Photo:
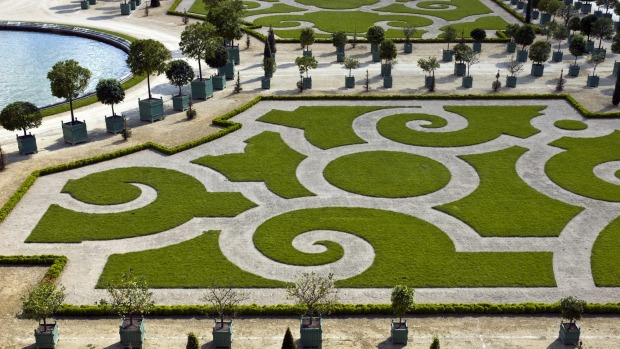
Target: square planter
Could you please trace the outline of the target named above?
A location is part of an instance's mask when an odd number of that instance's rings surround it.
[[[604,48],[595,48],[590,52],[594,55],[601,54],[603,54],[604,57],[606,54],[606,49]]]
[[[590,40],[588,41],[587,42],[586,47],[586,51],[591,53],[594,49],[594,41]]]
[[[464,63],[455,63],[454,68],[454,75],[459,76],[464,76],[466,72],[466,64]]]
[[[190,99],[188,95],[177,95],[172,97],[173,105],[173,109],[176,111],[184,111],[188,109],[189,109],[189,101]]]
[[[135,2],[136,6],[140,6],[141,4],[141,0],[135,0]]]
[[[378,52],[378,44],[371,44],[371,51],[370,51],[371,53]]]
[[[552,55],[552,61],[555,62],[562,62],[563,58],[563,52],[561,51],[554,51]]]
[[[512,87],[512,88],[516,87],[517,81],[517,77],[515,76],[507,76],[506,79],[506,86],[508,87]]]
[[[90,5],[95,5],[97,4],[97,0],[88,0]]]
[[[337,54],[345,54],[345,46],[336,46],[336,50]]]
[[[124,128],[125,123],[125,119],[123,116],[119,115],[114,115],[109,117],[105,117],[106,131],[108,133],[116,134],[122,132]]]
[[[261,88],[264,89],[270,89],[270,78],[268,77],[264,77],[262,78],[261,79]]]
[[[38,328],[34,330],[34,332],[36,347],[40,349],[46,348],[55,348],[59,335],[59,328],[56,322],[53,324],[47,324],[44,328],[43,324],[39,324]]]
[[[234,65],[239,65],[240,63],[240,56],[239,45],[234,45],[236,46],[228,46],[227,49],[229,57],[229,62],[232,61],[234,61]]]
[[[516,50],[516,46],[517,46],[515,42],[508,42],[507,45],[507,52],[510,53],[514,53]]]
[[[154,98],[149,99],[139,100],[139,106],[140,120],[152,122],[165,119],[163,102],[162,98],[158,99]]]
[[[392,88],[393,84],[393,80],[392,76],[385,76],[383,79],[383,87],[386,88]]]
[[[582,14],[589,14],[591,12],[592,8],[592,4],[590,3],[584,3],[581,5],[581,9],[580,9]]]
[[[542,13],[542,14],[540,18],[540,24],[545,24],[550,22],[551,18],[551,14],[547,13]]]
[[[578,2],[574,3],[574,7],[579,10],[583,4],[581,1],[576,1]]]
[[[396,324],[393,319],[391,322],[391,340],[393,344],[402,344],[406,345],[408,338],[408,328],[407,321],[400,323],[396,322]]]
[[[588,87],[592,87],[594,88],[599,86],[599,76],[590,76],[590,74],[587,78],[587,85]]]
[[[576,345],[579,343],[580,333],[580,327],[575,323],[567,323],[561,322],[560,326],[559,337],[561,341],[564,345]]]
[[[519,50],[517,53],[517,60],[520,62],[527,62],[528,58],[528,51],[526,50]]]
[[[517,4],[517,9],[523,9],[525,4],[524,2],[520,1]]]
[[[612,74],[615,76],[617,76],[617,75],[620,70],[620,62],[616,61],[614,63],[613,70]]]
[[[322,319],[319,317],[312,318],[306,317],[302,317],[300,321],[300,344],[302,348],[309,347],[322,347]]]
[[[355,82],[355,77],[353,76],[349,76],[345,77],[345,87],[348,88],[354,88]]]
[[[87,133],[87,129],[85,121],[81,122],[77,120],[73,122],[69,122],[65,123],[61,122],[63,133],[63,138],[65,142],[74,145],[77,143],[84,142],[88,139]]]
[[[22,155],[37,153],[38,151],[36,140],[35,136],[31,134],[24,136],[17,136],[17,141],[19,152]]]
[[[465,88],[472,88],[473,84],[473,77],[471,76],[466,76],[462,77],[462,87]]]
[[[391,64],[381,64],[381,76],[385,77],[386,76],[391,76],[391,72],[392,66]]]
[[[611,13],[604,13],[603,16],[605,18],[611,19],[613,18],[613,14]]]
[[[191,94],[193,99],[201,99],[205,100],[213,96],[213,79],[205,79],[201,80],[197,79],[191,82]]]
[[[480,53],[482,50],[482,46],[481,42],[473,42],[472,48],[475,53]]]
[[[311,57],[313,56],[312,51],[313,50],[304,50],[303,53],[303,57]]]
[[[82,9],[88,9],[90,8],[90,4],[88,0],[83,0],[80,2],[81,8]]]
[[[427,88],[433,87],[431,86],[435,84],[435,77],[433,76],[425,76],[425,82],[424,86]]]
[[[571,5],[573,4],[573,0],[565,0],[563,1],[565,5]]]
[[[223,90],[226,86],[226,81],[225,76],[217,75],[215,76],[213,76],[211,80],[213,81],[213,89],[216,90]]]
[[[603,16],[603,12],[599,10],[595,10],[597,11],[594,11],[594,15],[598,18],[601,18]]]
[[[579,75],[580,67],[580,66],[571,64],[569,67],[569,76],[575,77]]]
[[[442,53],[442,60],[445,62],[451,62],[453,58],[453,52],[450,50],[443,50]]]
[[[544,72],[544,65],[542,64],[532,64],[531,73],[532,76],[542,76]]]
[[[306,89],[312,89],[312,78],[310,77],[304,77],[303,80],[303,88]]]
[[[573,34],[569,34],[567,37],[567,42],[570,47],[570,45],[571,43],[574,35]]]
[[[218,68],[218,75],[223,76],[225,76],[226,80],[233,80],[235,77],[235,68],[234,63],[229,61],[225,66]]]
[[[537,10],[532,10],[531,15],[531,19],[535,20],[539,18],[540,12]]]
[[[233,325],[232,320],[228,321],[225,321],[222,323],[215,319],[215,321],[212,332],[213,336],[213,343],[216,348],[231,348],[232,343],[233,339]]]
[[[379,62],[381,61],[380,56],[378,51],[372,53],[372,61],[375,62]]]
[[[123,318],[119,327],[119,332],[121,345],[125,348],[131,347],[137,349],[142,348],[146,333],[145,328],[145,318],[134,318],[131,327],[129,324],[130,321],[124,317]]]
[[[335,54],[337,55],[337,62],[344,62],[345,58],[345,53],[339,53]]]
[[[410,43],[404,43],[404,53],[412,53],[413,48],[413,44],[409,42]]]
[[[131,11],[130,9],[130,5],[128,2],[127,4],[121,3],[120,5],[121,15],[130,15]]]
[[[130,0],[129,5],[130,3],[130,10],[133,11],[137,8],[136,7],[135,0]]]
[[[510,0],[511,5],[517,5],[518,1],[519,0]]]

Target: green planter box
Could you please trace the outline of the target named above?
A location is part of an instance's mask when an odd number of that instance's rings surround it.
[[[136,7],[135,0],[130,0],[129,5],[130,3],[130,10],[132,10],[132,11],[136,9]]]
[[[573,0],[564,0],[564,4],[567,5],[571,5],[573,4]]]
[[[300,321],[300,344],[302,348],[311,347],[322,347],[322,320],[319,316],[312,319],[312,324],[309,317],[302,317]]]
[[[601,18],[603,16],[603,12],[599,10],[595,10],[597,11],[594,11],[594,15],[598,18]]]
[[[516,50],[516,43],[514,42],[508,42],[507,45],[507,52],[510,53],[514,53]]]
[[[425,76],[425,85],[423,85],[427,88],[430,88],[435,82],[435,77],[433,76]]]
[[[372,61],[375,62],[379,62],[381,61],[380,56],[378,51],[376,51],[372,53]]]
[[[586,48],[587,52],[592,52],[594,49],[594,41],[590,40],[588,42],[587,40]]]
[[[555,62],[562,62],[563,58],[563,52],[561,51],[554,51],[552,55],[552,61]]]
[[[527,3],[524,3],[524,5],[522,11],[524,13],[528,12],[527,11],[527,7],[528,9]]]
[[[97,4],[97,0],[88,0],[90,5],[95,5]]]
[[[511,5],[517,5],[518,1],[519,0],[512,0],[510,1]]]
[[[411,43],[404,43],[404,53],[412,53],[413,49],[413,44]]]
[[[542,64],[532,64],[531,73],[532,76],[543,76],[544,70],[544,65]]]
[[[600,53],[601,55],[602,53],[604,57],[606,54],[606,49],[604,48],[595,48],[590,52],[594,55],[596,55]]]
[[[341,54],[345,54],[345,46],[336,46],[336,52]]]
[[[517,83],[517,77],[515,76],[507,76],[506,79],[506,86],[508,87],[512,87],[512,88],[516,87]]]
[[[173,105],[173,109],[176,111],[184,111],[188,109],[189,109],[189,101],[190,99],[188,95],[177,95],[172,97]]]
[[[116,134],[122,132],[124,128],[125,123],[125,119],[123,116],[119,115],[114,115],[109,117],[105,117],[105,119],[106,129],[107,133],[111,133]]]
[[[613,18],[613,14],[611,13],[604,13],[603,16],[605,18],[611,19]]]
[[[229,61],[233,61],[234,59],[234,65],[239,65],[240,63],[240,54],[239,45],[234,45],[236,46],[228,46],[227,49],[229,57]]]
[[[523,9],[525,4],[524,2],[519,1],[517,4],[517,9]]]
[[[213,89],[216,90],[224,90],[222,89],[226,88],[226,81],[225,76],[217,75],[215,76],[213,76],[211,80],[213,81]]]
[[[44,328],[43,324],[39,324],[38,328],[34,330],[35,342],[37,348],[41,349],[45,348],[46,349],[50,348],[51,349],[55,348],[57,342],[59,337],[59,327],[56,322],[53,324],[48,324]]]
[[[591,12],[592,8],[592,4],[588,3],[584,3],[581,5],[581,9],[580,9],[582,14],[589,14]]]
[[[568,45],[570,45],[572,41],[574,35],[573,34],[569,34],[567,37],[567,41]]]
[[[371,53],[376,52],[378,52],[378,44],[371,44]]]
[[[540,24],[545,24],[550,22],[551,20],[551,14],[547,13],[542,13],[541,17],[540,18]]]
[[[574,3],[574,7],[577,9],[580,9],[583,4],[581,1],[576,1],[578,2]]]
[[[611,73],[615,76],[617,76],[617,75],[620,70],[620,62],[616,61],[614,63],[613,69],[613,73]]]
[[[270,78],[268,77],[263,77],[261,80],[261,88],[264,89],[270,89]]]
[[[465,88],[472,88],[473,84],[473,77],[471,76],[466,76],[462,77],[462,87]]]
[[[345,79],[345,87],[348,88],[354,88],[355,82],[355,77],[353,76],[346,76]]]
[[[213,96],[213,79],[205,79],[201,80],[197,79],[191,82],[191,93],[193,99],[201,99],[205,100]]]
[[[453,52],[450,50],[443,50],[442,53],[442,60],[445,62],[451,62],[453,58]]]
[[[154,98],[149,99],[139,100],[139,104],[140,120],[152,122],[165,119],[165,116],[163,102],[162,98],[158,99]]]
[[[24,136],[17,136],[17,141],[19,152],[22,155],[37,153],[38,151],[36,140],[35,136],[31,134]]]
[[[472,48],[475,53],[480,53],[482,50],[482,43],[480,42],[474,42]]]
[[[337,62],[344,62],[345,58],[345,53],[339,53],[335,54],[337,55]]]
[[[464,63],[455,63],[454,68],[454,75],[459,76],[464,76],[466,72],[466,64]]]
[[[81,4],[81,9],[88,9],[90,8],[90,4],[88,0],[83,0],[79,3]]]
[[[311,57],[313,56],[312,51],[313,50],[303,50],[303,57]]]
[[[393,319],[391,322],[391,340],[393,344],[402,344],[406,345],[408,340],[408,328],[407,321],[400,323],[395,323]]]
[[[136,6],[140,6],[141,4],[141,0],[135,0]]]
[[[121,15],[130,15],[131,11],[130,9],[130,5],[128,2],[127,4],[121,3],[120,5]]]
[[[77,143],[85,142],[88,138],[87,133],[87,129],[85,121],[83,122],[77,121],[69,122],[65,123],[61,122],[63,133],[63,138],[65,142],[74,145]]]
[[[217,348],[231,348],[232,343],[233,339],[233,325],[232,320],[228,321],[224,321],[223,324],[216,319],[214,325],[212,332],[213,336],[213,345]]]
[[[575,323],[567,323],[561,322],[560,326],[559,337],[561,342],[565,345],[576,345],[579,343],[580,333],[580,327]]]
[[[235,67],[233,62],[228,62],[225,66],[218,68],[218,75],[222,76],[223,75],[225,76],[226,80],[233,80],[235,77]]]
[[[391,64],[381,64],[381,76],[385,77],[387,76],[391,76],[391,72],[392,66]]]
[[[130,328],[129,323],[129,319],[122,318],[119,328],[120,341],[123,348],[127,348],[131,346],[132,348],[137,349],[142,348],[146,333],[145,328],[145,318],[137,318],[133,319],[133,324]]]
[[[537,10],[532,10],[531,15],[531,19],[535,20],[539,18],[540,12]]]
[[[519,50],[517,53],[517,60],[520,62],[527,62],[528,58],[528,51],[526,50]]]
[[[383,79],[383,87],[386,88],[392,88],[393,84],[393,80],[392,76],[385,76]]]
[[[304,77],[303,80],[303,88],[306,89],[312,89],[312,78],[310,77]]]
[[[587,79],[587,86],[590,87],[598,87],[599,85],[599,76],[588,76]]]
[[[569,67],[569,76],[576,77],[579,75],[580,67],[580,66],[571,64]]]

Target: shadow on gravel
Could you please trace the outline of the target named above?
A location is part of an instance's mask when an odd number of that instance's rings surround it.
[[[402,348],[406,346],[402,344],[393,344],[390,339],[391,338],[389,338],[378,344],[377,348],[382,349],[391,349]]]

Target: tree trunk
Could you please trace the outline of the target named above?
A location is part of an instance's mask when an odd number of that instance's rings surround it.
[[[71,115],[71,121],[74,122],[75,120],[73,109],[72,102],[72,98],[69,98],[70,107]]]
[[[114,109],[113,105],[114,106],[113,102],[111,105],[112,112],[112,116],[116,115],[115,114]]]
[[[202,72],[201,68],[200,57],[198,57],[199,73],[199,79],[200,81],[204,80],[202,78]]]
[[[149,95],[149,99],[153,98],[152,97],[150,87],[150,81],[148,73],[147,76],[147,86]]]
[[[525,20],[526,23],[530,23],[531,21],[532,1],[533,2],[532,0],[528,0],[527,5],[526,15]]]

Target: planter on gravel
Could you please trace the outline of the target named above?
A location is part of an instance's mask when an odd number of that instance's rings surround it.
[[[114,115],[109,117],[105,117],[106,131],[107,133],[111,133],[116,134],[122,132],[124,128],[125,123],[125,119],[122,115]]]
[[[230,61],[228,62],[227,62],[225,66],[218,68],[218,75],[222,76],[223,75],[225,76],[226,80],[233,80],[235,77],[235,67],[234,62]]]
[[[345,87],[348,88],[354,88],[355,82],[355,77],[353,76],[346,76],[345,79]]]
[[[569,67],[569,76],[575,77],[579,75],[580,67],[580,66],[571,64]]]
[[[392,319],[391,324],[391,340],[393,344],[402,344],[407,345],[408,335],[408,330],[407,319],[403,322],[395,322]]]
[[[381,61],[380,56],[378,51],[374,51],[376,52],[372,52],[372,61],[375,62],[379,62]]]
[[[525,2],[519,1],[517,4],[517,9],[523,9],[525,5]]]
[[[59,337],[59,328],[56,322],[53,324],[45,324],[47,325],[40,324],[34,331],[35,340],[36,348],[55,348],[57,342]]]
[[[19,152],[22,155],[37,153],[38,151],[36,140],[35,136],[31,134],[24,136],[15,136],[17,137],[17,141]]]
[[[409,42],[410,43],[404,43],[404,53],[412,53],[413,48],[413,44]]]
[[[226,80],[225,76],[219,75],[217,75],[212,77],[213,85],[213,89],[216,90],[223,90],[225,87],[226,89]]]
[[[192,98],[197,99],[201,99],[205,100],[213,96],[213,83],[212,79],[205,79],[201,80],[197,79],[191,82],[191,92]]]
[[[321,317],[315,317],[313,318],[302,316],[300,322],[300,343],[302,348],[309,347],[322,347],[322,321]]]
[[[75,121],[65,123],[61,122],[63,133],[63,138],[65,143],[69,143],[73,145],[77,143],[84,142],[88,139],[86,123],[85,121],[83,122],[75,120]]]
[[[129,325],[130,322],[128,318],[123,317],[120,324],[119,329],[120,341],[123,348],[142,348],[146,333],[145,328],[145,318],[137,318],[133,319],[132,325]]]
[[[480,53],[482,50],[482,43],[480,42],[474,42],[472,46],[473,52],[478,53]]]
[[[306,89],[312,89],[312,78],[310,77],[304,77],[303,80],[303,88]]]
[[[532,10],[531,15],[531,19],[535,20],[539,18],[540,12],[537,10]]]
[[[388,63],[389,64],[381,64],[381,76],[385,77],[386,76],[391,76],[391,73],[392,65]]]
[[[532,64],[531,73],[532,76],[538,76],[536,77],[543,76],[544,70],[544,65],[542,64]]]
[[[268,77],[264,77],[262,78],[261,79],[261,88],[264,89],[270,89],[270,78]]]
[[[220,322],[216,318],[212,331],[213,339],[213,343],[214,347],[219,348],[231,348],[233,339],[233,324],[232,320]]]
[[[583,4],[581,1],[576,1],[578,2],[574,3],[574,7],[579,10]]]
[[[445,50],[445,48],[442,52],[442,60],[445,62],[451,62],[453,58],[453,54],[452,50]]]
[[[559,337],[561,342],[565,345],[576,345],[579,343],[580,333],[580,328],[577,323],[567,322],[561,322],[560,326]]]
[[[129,5],[130,3],[130,10],[134,11],[136,8],[135,0],[130,0]]]
[[[233,46],[228,46],[227,48],[229,59],[229,61],[233,61],[235,66],[240,64],[240,54],[239,45],[235,45]]]
[[[527,62],[528,58],[528,51],[526,50],[519,50],[517,53],[517,60],[520,62]]]
[[[121,3],[120,5],[121,15],[130,15],[131,12],[130,5],[129,3]]]
[[[564,4],[567,5],[571,5],[573,4],[573,0],[564,0]]]
[[[393,84],[393,80],[392,76],[385,76],[383,79],[383,87],[386,88],[392,88]]]
[[[606,49],[604,48],[593,48],[592,52],[591,50],[592,55],[604,54],[603,55],[604,58],[606,54]]]
[[[378,52],[378,44],[371,44],[371,53]]]
[[[552,55],[552,61],[555,62],[562,62],[563,58],[563,52],[561,51],[554,51]]]
[[[620,70],[620,62],[616,61],[614,63],[613,70],[612,74],[615,76],[617,76],[617,75]]]
[[[471,76],[466,76],[462,77],[462,87],[465,88],[472,88],[473,84],[473,77]]]
[[[594,49],[594,43],[595,45],[594,41],[590,40],[588,40],[586,46],[586,51],[591,53]]]
[[[590,87],[598,87],[599,85],[599,76],[590,76],[590,74],[587,78],[587,86]]]
[[[580,9],[582,14],[589,14],[591,12],[592,8],[592,4],[588,3],[585,3],[581,5],[581,9]]]
[[[190,99],[188,95],[177,95],[172,97],[173,105],[173,109],[176,111],[184,111],[188,109],[189,107],[189,101]]]
[[[435,84],[435,77],[433,76],[425,76],[425,85],[423,85],[427,88],[431,88],[430,87]]]
[[[83,0],[80,2],[81,8],[82,9],[88,9],[90,8],[90,4],[88,0]]]
[[[514,42],[508,42],[507,45],[507,52],[510,53],[514,53],[516,50],[516,46],[518,45]]]
[[[542,14],[540,18],[540,24],[545,24],[550,22],[551,18],[551,14],[547,13],[542,13]]]
[[[145,121],[153,122],[159,120],[163,120],[165,117],[163,102],[163,98],[151,98],[149,99],[139,100],[139,104],[140,120]]]
[[[517,77],[515,76],[507,76],[506,79],[506,86],[508,87],[512,87],[512,88],[516,87],[517,83]]]
[[[97,4],[97,0],[88,0],[90,5],[95,5]]]
[[[464,76],[466,72],[466,64],[464,63],[455,63],[454,68],[454,75],[459,76]]]
[[[303,57],[312,57],[313,55],[312,50],[303,50]]]

